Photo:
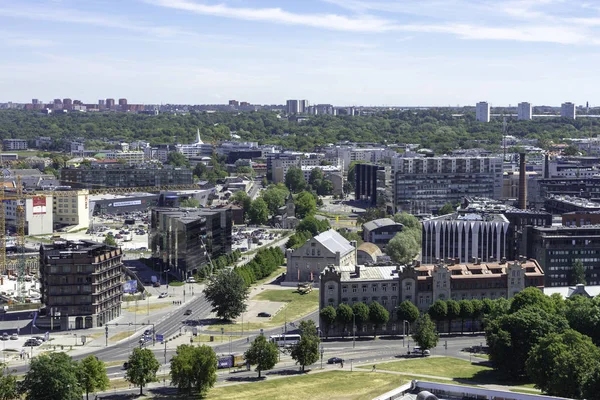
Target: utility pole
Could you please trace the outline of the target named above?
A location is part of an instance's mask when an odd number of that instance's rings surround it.
[[[353,312],[353,348],[355,348],[356,331],[355,319],[355,315]]]

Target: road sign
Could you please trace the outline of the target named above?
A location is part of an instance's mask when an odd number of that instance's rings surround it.
[[[165,337],[161,334],[156,334],[155,337],[156,341],[163,342],[164,338]]]

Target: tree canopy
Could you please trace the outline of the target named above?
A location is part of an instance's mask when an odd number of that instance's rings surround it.
[[[436,347],[438,342],[439,338],[435,325],[431,320],[428,314],[423,314],[417,321],[416,328],[413,334],[413,339],[420,347],[424,351]]]
[[[83,359],[77,364],[78,378],[79,381],[86,394],[86,398],[89,398],[89,393],[92,392],[106,390],[109,386],[110,382],[108,378],[104,362],[93,355],[89,355]]]
[[[300,324],[301,338],[298,343],[292,348],[291,356],[296,362],[296,363],[301,365],[302,371],[304,371],[306,366],[315,363],[319,358],[319,347],[320,341],[314,321],[310,320],[306,321],[301,321]]]
[[[258,372],[258,376],[260,379],[262,371],[272,369],[276,364],[278,360],[279,351],[276,344],[267,340],[264,335],[258,335],[251,344],[249,349],[245,353],[245,359],[252,365],[256,365],[256,371]]]
[[[143,388],[149,383],[156,381],[156,373],[161,366],[151,349],[145,348],[141,349],[136,347],[133,351],[129,358],[129,367],[126,372],[125,379],[135,385],[140,387],[140,396],[143,395]]]
[[[65,353],[59,352],[57,353],[43,354],[33,358],[30,363],[29,368],[21,385],[21,389],[25,392],[28,399],[35,400],[81,400],[84,390],[80,383],[77,364]]]
[[[193,390],[197,390],[201,395],[205,395],[210,388],[216,383],[217,377],[217,357],[214,351],[210,346],[204,345],[200,346],[184,345],[179,345],[176,350],[176,353],[171,360],[171,368],[170,373],[172,384],[176,386],[181,393],[185,393],[191,395]]]
[[[229,320],[235,319],[245,311],[247,306],[246,303],[249,292],[248,286],[242,277],[232,269],[225,269],[214,275],[210,276],[204,290],[205,297],[211,304],[218,318]]]

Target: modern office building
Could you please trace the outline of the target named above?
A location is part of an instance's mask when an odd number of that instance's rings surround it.
[[[503,182],[502,173],[502,157],[482,157],[476,156],[452,157],[442,156],[440,157],[423,157],[419,158],[405,157],[397,157],[392,160],[393,199],[396,211],[405,211],[413,214],[437,212],[437,210],[447,203],[455,204],[460,203],[465,196],[484,197],[495,199],[501,199]]]
[[[561,104],[560,116],[563,117],[573,119],[577,118],[576,117],[576,108],[575,104],[570,102],[566,102]]]
[[[576,260],[581,260],[585,269],[586,285],[600,285],[600,240],[600,225],[586,225],[584,226],[562,226],[540,227],[527,227],[524,239],[527,246],[527,256],[535,258],[545,272],[545,287],[574,285],[572,274],[573,265]]]
[[[381,189],[385,189],[385,167],[380,165],[366,164],[359,163],[355,165],[354,169],[355,179],[355,199],[367,202],[370,206],[377,206],[377,201],[378,193]],[[381,172],[384,172],[383,183],[381,177]]]
[[[46,315],[59,316],[61,329],[84,329],[98,327],[120,316],[121,312],[123,273],[122,252],[120,248],[91,241],[74,241],[58,240],[51,244],[42,244],[40,248],[40,281],[42,300],[46,310]]]
[[[89,206],[93,215],[104,215],[108,214],[115,215],[122,215],[126,213],[145,211],[150,207],[157,206],[159,197],[159,194],[143,193],[130,193],[117,195],[115,194],[106,193],[104,194],[89,195]]]
[[[342,303],[350,305],[360,302],[368,305],[376,301],[390,312],[390,321],[378,329],[379,334],[397,334],[402,332],[402,322],[397,319],[395,309],[403,300],[409,300],[424,313],[435,300],[489,299],[510,298],[527,287],[537,287],[541,289],[544,283],[544,272],[536,261],[522,259],[515,262],[473,263],[466,265],[447,264],[441,263],[408,267],[398,266],[328,266],[320,276],[320,309],[329,305],[336,307]],[[373,324],[367,323],[359,327],[359,332],[366,334],[373,332]],[[336,326],[329,334],[343,334],[343,327]],[[452,327],[454,331],[460,331],[462,322],[458,319]]]
[[[404,226],[401,224],[396,222],[390,218],[382,218],[380,219],[372,220],[362,225],[363,231],[363,240],[377,245],[379,248],[384,249],[387,244],[397,233],[401,232]]]
[[[65,168],[61,169],[61,184],[67,186],[80,189],[99,189],[105,187],[121,187],[125,188],[142,187],[150,187],[172,185],[192,185],[193,181],[192,170],[185,168],[174,168],[166,166],[162,168],[139,168],[117,164],[109,166],[100,166],[89,168],[82,167],[78,168]]]
[[[520,120],[531,120],[532,118],[532,107],[531,103],[526,102],[522,102],[518,104],[517,109],[517,119]]]
[[[3,139],[2,142],[2,151],[8,151],[27,150],[28,148],[27,140],[21,139]]]
[[[182,280],[206,270],[211,270],[210,262],[218,256],[230,254],[232,250],[232,209],[197,209],[175,208],[152,208],[151,213],[149,237],[148,241],[154,260],[160,264],[163,271],[170,270],[170,274],[178,277]]]
[[[287,249],[287,265],[286,282],[318,282],[319,275],[328,265],[340,266],[356,264],[356,243],[347,240],[335,230],[331,229],[309,239],[304,245],[296,249]]]
[[[181,153],[187,158],[198,156],[206,156],[210,157],[214,151],[214,148],[212,144],[205,144],[201,139],[199,130],[198,128],[196,138],[196,142],[191,144],[179,144],[176,146],[176,150]]]
[[[478,102],[476,105],[476,120],[482,122],[489,122],[490,120],[490,107],[489,103],[485,102]]]

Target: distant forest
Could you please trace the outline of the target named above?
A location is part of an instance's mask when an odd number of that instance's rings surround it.
[[[103,142],[144,140],[154,144],[192,143],[198,128],[205,143],[232,139],[229,134],[234,131],[242,140],[283,146],[287,148],[303,151],[311,151],[319,146],[346,141],[390,144],[417,143],[440,154],[459,148],[482,147],[492,150],[500,149],[502,134],[502,120],[497,118],[488,123],[477,122],[471,112],[457,118],[452,116],[453,110],[436,109],[432,110],[385,111],[369,116],[311,116],[299,122],[290,121],[274,112],[192,112],[184,114],[161,114],[157,116],[125,113],[59,113],[47,115],[19,110],[0,111],[0,138],[18,138],[33,140],[40,136],[48,136],[56,140],[55,149],[63,149],[66,141],[78,138],[85,138],[90,148],[106,146]],[[518,137],[539,139],[539,147],[546,147],[551,141],[559,142],[564,138],[597,136],[600,132],[600,120],[593,118],[581,118],[574,120],[556,117],[535,119],[531,121],[508,120],[508,134]]]

